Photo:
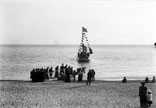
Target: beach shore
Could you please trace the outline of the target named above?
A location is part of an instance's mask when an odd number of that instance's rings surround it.
[[[57,81],[55,80],[36,83],[32,83],[31,81],[7,80],[2,80],[4,81],[0,81],[0,108],[6,107],[9,108],[139,108],[139,98],[138,93],[139,91],[140,81],[128,81],[128,83],[121,83],[121,81],[93,81],[91,85],[92,86],[86,86],[86,85],[85,81],[80,83],[76,82],[66,83],[61,81]],[[153,98],[153,103],[151,107],[152,108],[156,108],[156,83],[149,83],[145,85],[152,90]]]

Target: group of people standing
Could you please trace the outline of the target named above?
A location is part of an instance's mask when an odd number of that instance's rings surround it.
[[[83,75],[85,72],[85,67],[79,68],[76,69],[76,70],[71,66],[65,65],[65,67],[63,63],[60,67],[60,69],[58,65],[56,70],[55,68],[55,76],[58,80],[62,80],[66,82],[71,82],[71,77],[73,77],[73,80],[75,83],[76,79],[76,75],[78,75],[78,80],[79,82],[83,80]]]
[[[155,83],[155,76],[152,77],[154,78],[150,81],[148,77],[145,78],[145,83]]]
[[[54,70],[53,71],[53,67],[42,68],[38,68],[34,69],[30,72],[30,77],[32,80],[32,82],[42,82],[46,80],[44,79],[48,79],[57,78],[59,80],[61,80],[67,82],[71,82],[71,78],[73,78],[74,83],[76,80],[76,76],[78,76],[78,80],[77,78],[78,82],[84,81],[83,80],[83,76],[85,72],[86,67],[76,68],[78,69],[73,69],[73,67],[66,64],[65,66],[62,62],[62,65],[60,66],[56,66]],[[94,69],[92,69],[88,71],[89,75],[88,73],[87,82],[89,82],[90,84],[91,80],[90,79],[91,75],[93,77],[91,79],[94,80],[95,80],[95,73]],[[90,73],[92,73],[92,75],[91,74]]]
[[[140,102],[140,106],[141,108],[145,108],[150,107],[153,102],[152,97],[152,91],[144,85],[146,84],[144,83],[155,83],[155,76],[152,77],[154,78],[150,81],[148,77],[145,78],[144,82],[141,82],[142,86],[139,87],[139,92]],[[127,83],[127,79],[125,76],[122,81],[122,83]]]
[[[49,77],[52,77],[52,71],[53,73],[52,68],[51,66],[51,68],[47,67],[48,68],[39,68],[33,69],[30,73],[30,77],[32,80],[32,82],[42,82],[46,80],[44,79],[49,79]]]
[[[155,82],[155,77],[154,75],[152,79],[151,82],[147,76],[145,79],[145,83],[155,83],[156,81]],[[127,79],[124,75],[124,78],[122,79],[122,83],[127,83]]]
[[[87,80],[86,85],[91,85],[91,82],[95,80],[95,73],[94,69],[90,69],[88,73],[87,74]]]

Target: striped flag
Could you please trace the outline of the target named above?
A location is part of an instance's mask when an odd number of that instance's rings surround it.
[[[82,32],[86,32],[87,34],[87,29],[83,27],[82,28]]]

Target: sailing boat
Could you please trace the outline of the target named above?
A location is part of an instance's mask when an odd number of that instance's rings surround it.
[[[86,35],[87,31],[87,29],[83,27],[82,28],[82,37],[80,45],[77,56],[77,61],[80,62],[89,62],[90,61],[89,56],[90,58],[90,54],[93,54],[93,52],[90,46]]]

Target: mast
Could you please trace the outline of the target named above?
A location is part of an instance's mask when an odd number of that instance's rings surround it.
[[[91,54],[93,54],[93,52],[89,44],[89,42],[87,38],[86,33],[88,32],[86,28],[82,27],[82,36],[79,50],[78,52],[87,52],[87,48],[88,47],[90,55]],[[84,38],[85,39],[87,43],[87,47],[85,46],[84,42]]]
[[[87,29],[83,27],[82,28],[82,36],[81,40],[80,47],[78,52],[84,51],[83,47],[84,45],[84,41],[85,33],[87,33]]]

